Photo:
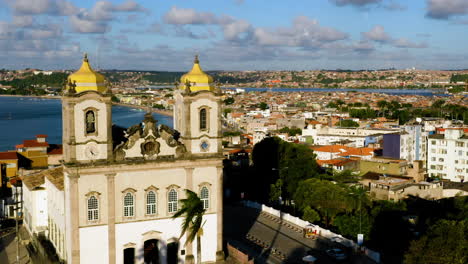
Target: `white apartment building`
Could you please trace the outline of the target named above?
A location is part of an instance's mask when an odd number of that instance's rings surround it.
[[[438,177],[452,181],[461,182],[468,179],[468,135],[465,135],[463,128],[447,128],[444,134],[429,135],[428,140],[428,157],[427,161],[428,163],[428,175],[434,177]]]

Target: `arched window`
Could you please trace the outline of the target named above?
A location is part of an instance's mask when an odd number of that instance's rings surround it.
[[[124,197],[124,216],[127,217],[133,217],[134,215],[134,197],[132,193],[128,192]]]
[[[155,215],[157,211],[157,204],[156,193],[153,191],[149,191],[147,192],[146,201],[146,214],[149,215]]]
[[[209,207],[209,191],[207,187],[202,187],[201,191],[200,192],[200,196],[201,200],[203,203],[203,207],[204,209],[208,209]]]
[[[96,123],[95,112],[92,110],[88,110],[85,115],[86,127],[86,133],[88,134],[97,132],[96,131]]]
[[[170,190],[168,193],[168,212],[171,213],[175,213],[178,209],[178,194],[176,190],[174,189],[170,189]]]
[[[201,109],[199,113],[200,125],[200,130],[206,130],[207,128],[207,111],[204,107],[203,109]]]
[[[89,197],[87,203],[87,209],[88,221],[97,221],[99,218],[99,210],[98,199],[93,195]]]

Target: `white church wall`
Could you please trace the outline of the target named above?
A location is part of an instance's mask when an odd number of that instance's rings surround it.
[[[178,239],[180,235],[181,229],[182,218],[174,219],[170,218],[162,219],[138,222],[124,223],[116,224],[116,263],[123,263],[123,251],[129,243],[135,244],[136,263],[143,263],[143,250],[145,239],[158,239],[160,242],[158,246],[160,250],[160,259],[162,264],[166,262],[167,244]],[[216,259],[217,242],[216,238],[217,234],[217,229],[216,214],[206,214],[204,217],[205,223],[203,231],[204,231],[201,241],[202,257],[202,262],[214,262]],[[178,254],[180,263],[184,263],[185,255],[181,255],[181,250],[186,249],[184,246],[185,242],[185,236],[179,242],[179,249]],[[193,241],[192,248],[192,253],[196,259],[196,240]],[[155,236],[145,238],[145,233],[154,231]]]
[[[98,197],[99,209],[99,221],[94,224],[99,224],[106,223],[108,214],[107,209],[108,208],[107,201],[107,180],[105,175],[86,175],[80,175],[78,183],[79,184],[78,191],[78,205],[80,210],[79,225],[84,226],[88,225],[87,214],[87,194],[94,192],[99,193]]]
[[[80,264],[89,264],[104,263],[108,263],[108,226],[95,226],[93,227],[80,228],[79,232],[80,236]],[[116,263],[123,263],[123,261],[119,261],[121,262]]]
[[[177,168],[175,169],[159,169],[135,171],[118,173],[115,178],[116,220],[117,222],[124,221],[123,216],[123,201],[124,193],[122,193],[125,189],[130,188],[136,190],[135,195],[136,204],[135,209],[135,215],[134,220],[144,220],[150,218],[168,216],[167,197],[168,187],[174,185],[179,187],[174,188],[178,191],[179,199],[183,198],[185,194],[183,190],[186,188],[186,171],[182,168]],[[145,205],[146,199],[146,194],[145,189],[151,186],[158,188],[157,195],[157,212],[156,216],[146,216],[146,209]]]

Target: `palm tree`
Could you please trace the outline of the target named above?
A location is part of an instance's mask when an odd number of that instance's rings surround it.
[[[192,243],[195,238],[197,239],[197,264],[201,264],[201,237],[203,234],[203,216],[205,212],[204,208],[203,203],[196,193],[190,190],[185,189],[187,199],[182,199],[181,202],[182,206],[171,218],[177,218],[183,216],[184,218],[182,222],[182,230],[179,239],[185,234],[187,233],[186,246],[188,243]]]

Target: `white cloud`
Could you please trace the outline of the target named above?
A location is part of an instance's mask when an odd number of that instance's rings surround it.
[[[12,22],[15,26],[20,27],[29,27],[33,25],[34,21],[34,20],[33,16],[27,15],[14,15],[12,19]]]
[[[120,5],[116,5],[108,1],[99,1],[89,10],[85,9],[81,9],[79,13],[70,17],[70,21],[72,28],[75,32],[82,33],[104,33],[110,31],[111,27],[108,22],[115,20],[115,13],[124,12],[146,12],[146,10],[138,4],[133,1],[126,1]]]
[[[386,43],[390,41],[391,41],[391,37],[386,33],[384,27],[380,25],[376,25],[368,32],[363,32],[362,34],[365,39],[374,41],[382,43]]]
[[[69,18],[72,28],[75,32],[82,33],[104,33],[109,31],[110,27],[106,22],[89,19],[85,16],[75,15]]]
[[[352,5],[353,6],[362,7],[368,5],[375,4],[380,2],[383,0],[328,0],[338,6]]]
[[[44,14],[56,16],[66,16],[74,14],[79,10],[73,3],[65,0],[6,0],[7,2],[16,14],[24,14],[33,15]]]
[[[405,38],[400,38],[396,39],[392,37],[386,32],[385,31],[384,27],[380,25],[376,25],[368,32],[362,32],[361,34],[364,40],[369,41],[373,41],[377,42],[381,44],[386,44],[391,45],[397,48],[427,48],[428,46],[427,44],[423,43],[415,43]]]
[[[308,48],[313,47],[317,48],[328,42],[332,42],[347,39],[349,35],[333,28],[320,26],[318,21],[304,16],[299,16],[294,19],[292,27],[286,28],[278,28],[275,30],[268,30],[264,28],[258,28],[254,30],[254,38],[259,45],[280,45],[296,47],[304,47]]]
[[[468,14],[468,0],[426,0],[427,5],[427,9],[426,16],[431,18],[438,19],[448,19],[452,17]]]
[[[163,17],[164,22],[169,24],[180,25],[200,25],[215,24],[219,24],[218,18],[213,13],[207,12],[199,12],[194,9],[183,8],[179,8],[174,5]]]

